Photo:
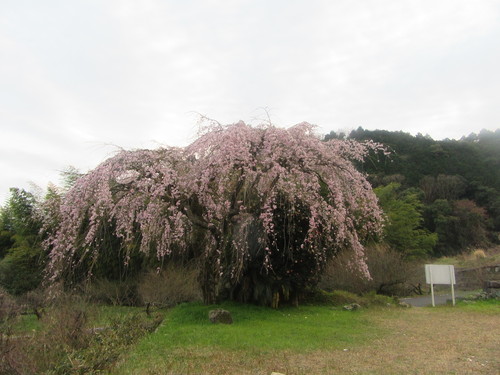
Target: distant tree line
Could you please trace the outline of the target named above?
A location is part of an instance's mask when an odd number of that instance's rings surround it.
[[[348,135],[331,132],[325,138],[347,138],[359,141],[370,140],[384,144],[393,153],[386,155],[373,153],[367,162],[358,165],[359,169],[366,173],[378,196],[382,207],[388,217],[386,228],[386,239],[394,248],[413,256],[419,255],[444,256],[460,253],[472,247],[480,247],[499,242],[500,222],[500,130],[492,131],[483,130],[478,134],[471,134],[458,140],[447,140],[437,141],[428,136],[419,135],[415,136],[400,131],[366,130],[360,127]]]

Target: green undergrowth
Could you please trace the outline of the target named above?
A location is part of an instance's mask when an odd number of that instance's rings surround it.
[[[500,299],[474,299],[472,294],[470,299],[457,299],[454,307],[450,300],[448,303],[441,305],[437,305],[434,307],[430,306],[424,307],[430,311],[434,311],[438,314],[446,313],[447,311],[452,312],[466,312],[475,313],[500,315]]]
[[[101,374],[113,367],[118,358],[140,339],[155,330],[163,319],[163,311],[156,311],[148,316],[142,308],[94,305],[81,302],[77,299],[67,299],[63,303],[44,308],[40,321],[33,315],[11,316],[0,323],[0,374],[42,374],[46,375]]]
[[[145,308],[141,307],[125,306],[101,305],[94,305],[95,313],[94,315],[95,317],[92,323],[93,327],[103,327],[107,326],[116,319],[117,316],[120,316],[145,313]]]
[[[33,314],[26,314],[18,317],[17,321],[14,322],[12,328],[15,333],[28,333],[37,331],[41,329],[42,325],[39,319]]]
[[[85,307],[90,319],[89,326],[91,328],[108,327],[116,318],[131,314],[139,314],[145,311],[145,309],[140,307],[121,306],[103,305],[89,305]],[[38,319],[35,314],[28,313],[19,316],[13,323],[12,328],[15,333],[29,333],[38,331],[43,328],[43,322]],[[47,308],[42,311],[43,317],[50,313],[57,308],[51,307],[53,308]]]
[[[345,305],[348,304],[356,303],[364,307],[383,306],[393,305],[398,303],[398,300],[394,298],[374,293],[374,291],[360,295],[346,291],[341,290],[327,291],[319,289],[313,289],[307,293],[305,303],[311,305],[322,305],[335,306],[340,309]]]
[[[339,348],[366,343],[383,334],[383,330],[370,323],[364,310],[351,312],[339,310],[326,306],[303,306],[296,308],[284,308],[277,310],[259,306],[228,303],[216,306],[208,306],[192,303],[180,305],[170,311],[157,331],[141,340],[120,365],[116,373],[139,373],[146,370],[151,363],[163,362],[178,351],[199,352],[210,350],[235,351],[246,353],[266,353],[283,350],[302,352],[320,349]],[[208,312],[216,308],[222,308],[230,311],[234,321],[233,325],[213,324],[208,320]],[[179,359],[172,356],[172,361]]]

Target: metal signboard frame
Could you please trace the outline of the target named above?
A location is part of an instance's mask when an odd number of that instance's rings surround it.
[[[432,304],[433,308],[435,305],[434,288],[434,284],[438,284],[451,285],[452,299],[453,306],[455,305],[455,301],[454,284],[456,284],[454,266],[452,265],[441,265],[425,264],[426,283],[431,285]]]

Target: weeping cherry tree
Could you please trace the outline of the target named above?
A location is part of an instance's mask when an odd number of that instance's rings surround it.
[[[46,243],[51,259],[49,271],[53,279],[70,277],[76,272],[90,277],[103,259],[116,258],[126,266],[138,254],[161,263],[173,258],[198,261],[200,272],[199,279],[205,302],[210,304],[222,298],[277,306],[282,300],[296,302],[302,290],[316,282],[326,262],[342,250],[352,251],[355,261],[351,266],[370,277],[364,260],[363,243],[381,232],[382,215],[371,187],[363,175],[354,167],[353,162],[362,160],[370,150],[381,150],[379,145],[368,142],[363,144],[347,140],[323,141],[313,133],[313,126],[303,123],[287,129],[270,126],[252,127],[241,122],[230,125],[211,124],[197,140],[187,147],[152,150],[122,151],[76,181],[73,187],[62,199],[58,214],[58,224]]]

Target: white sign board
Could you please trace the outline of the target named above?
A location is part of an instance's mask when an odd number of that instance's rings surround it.
[[[451,285],[452,299],[453,305],[455,305],[454,284],[456,284],[454,266],[452,265],[436,265],[427,264],[425,267],[426,279],[426,283],[431,285],[432,306],[435,306],[434,289],[434,284],[440,284]]]
[[[447,285],[456,284],[454,266],[452,265],[435,265],[427,264],[426,266],[425,264],[426,282],[428,284],[443,284]]]

